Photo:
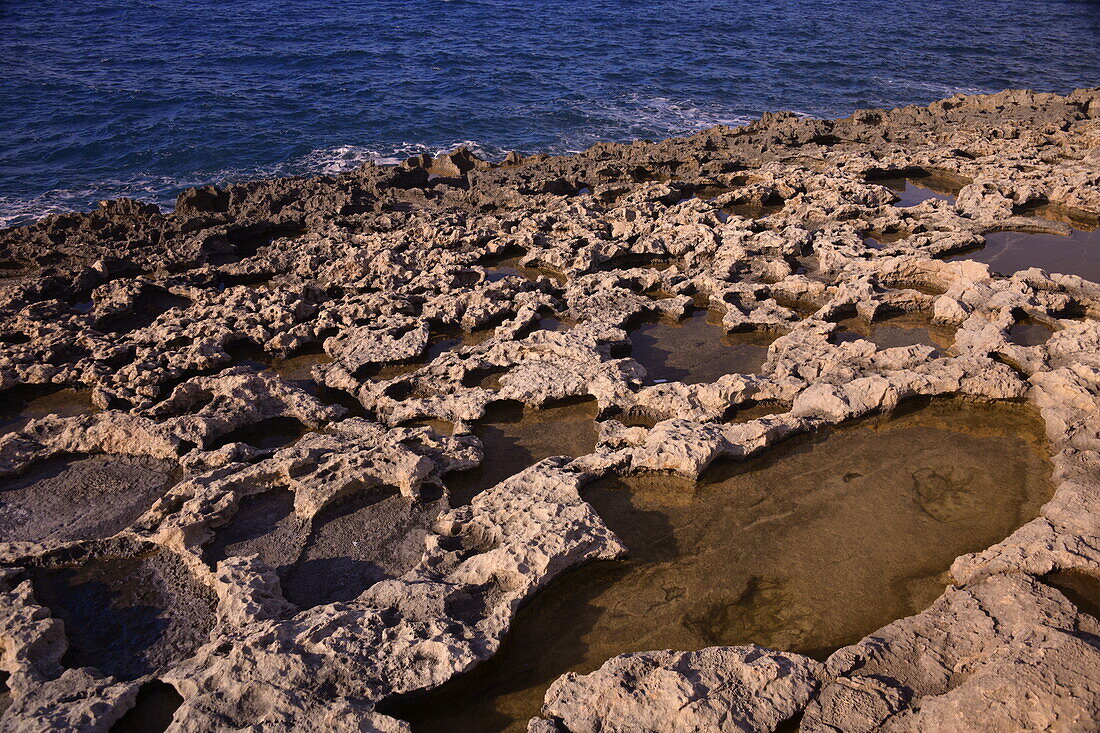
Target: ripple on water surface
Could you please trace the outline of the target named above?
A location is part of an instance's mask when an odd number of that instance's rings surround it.
[[[750,642],[822,657],[894,620],[927,608],[949,581],[945,573],[956,556],[990,546],[1035,515],[1052,490],[1040,422],[1023,408],[935,403],[917,412],[839,429],[786,444],[747,464],[714,466],[699,483],[665,475],[604,480],[581,491],[632,552],[629,561],[595,563],[562,576],[520,610],[500,654],[473,672],[397,713],[412,720],[415,730],[520,731],[539,710],[547,686],[565,671],[591,672],[612,656],[626,652],[669,648],[682,650]]]

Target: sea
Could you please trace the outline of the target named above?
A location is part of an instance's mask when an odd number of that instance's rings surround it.
[[[1022,88],[1061,92],[1100,84],[1100,2],[1081,0],[765,0],[287,0],[0,0],[0,225],[24,224],[49,213],[87,209],[103,198],[130,196],[170,208],[179,191],[189,186],[267,176],[341,172],[371,160],[385,162],[466,145],[485,158],[500,159],[507,151],[565,153],[605,140],[659,139],[722,124],[739,125],[767,111],[788,110],[807,116],[844,116],[859,108],[925,104],[948,95]]]

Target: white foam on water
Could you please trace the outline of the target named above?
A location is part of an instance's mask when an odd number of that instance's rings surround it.
[[[364,145],[348,144],[317,148],[298,158],[266,166],[226,168],[215,172],[196,172],[180,178],[138,175],[128,178],[107,179],[88,187],[55,189],[31,198],[0,197],[0,228],[29,224],[49,215],[84,210],[93,207],[90,202],[123,197],[156,204],[164,211],[173,211],[178,194],[186,188],[211,184],[224,185],[237,181],[300,175],[336,175],[353,170],[367,163],[379,165],[395,165],[412,156],[426,153],[437,156],[464,146],[483,159],[498,161],[504,158],[506,151],[470,139],[430,144],[404,142],[388,145]]]
[[[752,121],[754,116],[737,113],[722,105],[697,103],[690,100],[677,100],[662,96],[650,96],[632,94],[621,98],[604,100],[587,99],[571,106],[573,110],[591,123],[583,127],[590,132],[563,136],[562,140],[548,152],[559,153],[577,153],[600,141],[665,138],[688,135],[717,126],[740,126]]]
[[[192,186],[202,185],[206,182],[200,178],[182,179],[160,176],[135,176],[130,178],[110,178],[89,186],[54,189],[30,198],[20,198],[0,196],[0,227],[16,226],[32,223],[51,214],[69,213],[96,207],[94,202],[123,197],[157,205],[162,208],[172,208],[179,191]]]
[[[944,98],[958,94],[990,94],[1000,90],[992,88],[969,86],[961,86],[923,81],[915,79],[872,76],[871,80],[887,87],[899,87],[910,90],[917,90],[928,93],[938,98]],[[889,106],[897,106],[896,101]]]
[[[476,155],[488,160],[501,160],[507,151],[472,140],[460,140],[451,142],[435,143],[422,143],[402,142],[390,144],[374,144],[370,145],[346,144],[317,148],[300,157],[277,164],[249,169],[229,169],[213,176],[212,180],[218,182],[293,175],[336,175],[353,170],[367,163],[379,165],[396,165],[410,157],[426,153],[434,157],[451,152],[461,147],[467,148]]]

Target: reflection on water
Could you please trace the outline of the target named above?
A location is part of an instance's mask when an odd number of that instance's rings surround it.
[[[569,280],[564,274],[547,268],[527,266],[521,264],[522,256],[514,256],[502,260],[487,267],[487,281],[494,282],[510,276],[522,277],[532,282],[536,282],[543,277],[548,278],[561,287]]]
[[[908,207],[915,206],[929,199],[938,199],[954,205],[958,192],[962,187],[961,182],[947,177],[933,174],[925,176],[904,178],[894,178],[874,180],[873,183],[887,187],[894,191],[901,198],[893,204],[899,207]]]
[[[521,608],[502,651],[476,671],[396,713],[413,721],[413,731],[522,731],[528,719],[538,714],[546,687],[565,671],[591,672],[612,656],[626,652],[668,648],[680,650],[750,642],[822,657],[897,618],[923,610],[950,582],[945,572],[957,555],[989,546],[1035,515],[1051,491],[1041,423],[1023,408],[937,404],[897,418],[863,423],[787,444],[748,464],[715,466],[699,484],[663,474],[594,483],[581,492],[632,551],[628,561],[598,563],[569,572]]]
[[[911,231],[898,229],[893,231],[883,231],[869,230],[863,233],[865,245],[874,249],[881,249],[889,245],[905,239],[911,236]]]
[[[1035,346],[1045,344],[1053,333],[1053,329],[1044,324],[1025,319],[1013,324],[1009,329],[1008,340],[1012,343],[1023,346]]]
[[[1049,203],[1028,208],[1021,214],[1039,218],[1066,223],[1077,229],[1093,231],[1100,227],[1100,218],[1084,211]]]
[[[860,339],[869,340],[881,349],[918,345],[929,345],[941,351],[947,350],[953,342],[956,329],[936,324],[927,319],[917,315],[907,314],[874,321],[870,323],[860,318],[850,318],[839,321],[840,330],[834,333],[832,339],[835,344]]]
[[[1100,230],[1087,230],[1075,229],[1070,235],[1040,234],[1011,231],[994,232],[985,235],[985,245],[978,249],[947,257],[946,260],[973,260],[988,264],[993,272],[1008,276],[1016,272],[1036,266],[1051,273],[1073,274],[1094,282],[1100,282]]]
[[[714,311],[698,310],[682,322],[661,321],[644,323],[630,333],[631,350],[630,355],[646,369],[647,382],[651,384],[658,381],[678,381],[690,384],[710,383],[727,374],[751,374],[759,372],[766,359],[769,345],[775,338],[775,334],[751,332],[726,334],[721,324],[721,316]]]

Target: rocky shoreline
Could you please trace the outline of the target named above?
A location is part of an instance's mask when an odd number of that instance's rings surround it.
[[[407,731],[401,711],[495,656],[521,606],[573,567],[634,553],[584,497],[594,481],[656,474],[697,480],[716,464],[748,461],[783,441],[928,401],[1027,405],[1040,417],[1052,472],[1050,499],[1002,541],[956,558],[937,601],[819,659],[751,644],[676,650],[636,649],[587,674],[566,673],[551,685],[529,731],[878,730],[1084,730],[1100,721],[1100,511],[1100,283],[1028,265],[1026,248],[1008,273],[976,260],[999,231],[1073,238],[1096,229],[1100,212],[1100,88],[1059,95],[1009,91],[826,121],[773,113],[743,128],[717,128],[660,143],[604,144],[570,157],[518,156],[490,165],[465,151],[332,176],[270,180],[187,190],[171,214],[129,199],[0,232],[0,390],[10,406],[0,420],[0,672],[0,730],[162,729]],[[646,318],[677,322],[705,309],[716,333],[760,349],[756,373],[654,380],[630,336]],[[503,473],[486,471],[504,459],[482,431],[495,407],[515,404],[526,415],[582,401],[593,409],[568,418],[596,436],[589,452],[531,460]],[[936,338],[898,345],[881,328],[898,315]]]

